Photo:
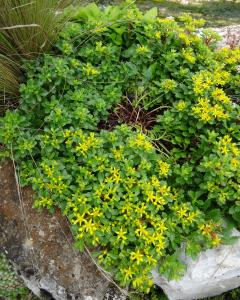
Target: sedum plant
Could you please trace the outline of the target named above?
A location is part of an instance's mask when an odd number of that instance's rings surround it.
[[[152,284],[151,270],[157,267],[161,273],[169,279],[179,279],[186,269],[179,256],[180,249],[183,245],[187,254],[194,257],[203,249],[217,246],[222,243],[231,243],[235,239],[228,236],[232,227],[239,226],[239,124],[238,120],[239,106],[230,96],[237,93],[239,76],[236,66],[239,62],[239,49],[214,50],[217,37],[209,31],[199,34],[197,28],[203,25],[203,20],[195,20],[187,16],[180,16],[178,20],[158,18],[155,8],[143,15],[135,6],[109,7],[103,10],[92,4],[76,11],[71,22],[66,25],[51,55],[46,54],[31,62],[26,62],[27,79],[20,89],[20,105],[18,109],[9,112],[1,120],[0,141],[5,147],[0,156],[14,158],[19,164],[20,180],[22,185],[31,184],[35,192],[35,207],[53,209],[58,206],[69,219],[78,249],[93,248],[95,257],[103,268],[111,272],[121,285],[148,292]]]

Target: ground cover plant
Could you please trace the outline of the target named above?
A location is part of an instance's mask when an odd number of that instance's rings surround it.
[[[19,166],[21,185],[31,184],[36,194],[35,208],[46,207],[53,211],[54,207],[60,207],[71,223],[77,247],[82,250],[86,247],[94,248],[95,257],[103,268],[110,272],[121,285],[149,292],[152,285],[151,270],[157,266],[160,273],[170,279],[180,278],[186,269],[179,259],[180,246],[184,244],[187,254],[195,257],[199,251],[225,243],[234,242],[234,238],[228,236],[232,226],[239,227],[240,216],[239,187],[240,176],[239,121],[238,87],[240,78],[237,67],[240,59],[239,49],[229,49],[215,50],[217,36],[207,29],[200,35],[197,28],[203,26],[204,20],[195,20],[186,15],[173,19],[158,18],[156,8],[142,14],[134,5],[113,6],[102,10],[93,4],[77,11],[63,31],[52,52],[25,64],[26,71],[26,83],[21,85],[19,108],[6,113],[1,120],[0,143],[5,146],[0,156],[15,159]]]

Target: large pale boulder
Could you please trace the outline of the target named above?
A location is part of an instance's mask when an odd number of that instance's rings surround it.
[[[199,299],[212,296],[219,295],[225,292],[240,286],[240,238],[232,245],[222,245],[217,248],[208,250],[200,253],[196,260],[183,256],[183,261],[187,266],[187,270],[183,278],[178,281],[173,280],[169,281],[159,275],[156,269],[152,272],[155,284],[159,285],[164,291],[170,300],[186,300]],[[240,231],[234,230],[232,235],[240,237]]]

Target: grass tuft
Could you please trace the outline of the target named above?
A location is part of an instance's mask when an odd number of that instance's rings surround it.
[[[22,74],[21,63],[22,59],[31,59],[44,52],[48,51],[57,39],[59,34],[67,20],[67,15],[61,13],[61,10],[74,1],[67,0],[10,0],[0,0],[0,78],[0,101],[13,97],[14,98],[18,97],[19,84],[21,80],[21,72]]]

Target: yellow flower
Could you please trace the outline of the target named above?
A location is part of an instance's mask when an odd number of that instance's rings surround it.
[[[213,239],[212,241],[212,245],[215,247],[217,247],[221,242],[221,240],[217,234]]]
[[[129,214],[132,212],[133,208],[132,204],[129,202],[125,202],[124,206],[122,207],[121,211],[124,215],[125,211],[128,215]]]
[[[158,30],[155,34],[155,36],[157,39],[161,38],[161,32],[159,31]]]
[[[227,97],[225,93],[222,89],[218,88],[215,88],[212,93],[212,97],[217,100],[225,104],[227,104],[231,102],[230,98],[228,96]]]
[[[189,62],[193,64],[194,62],[195,64],[196,59],[194,55],[193,51],[190,47],[189,49],[183,49],[182,52],[183,57]]]
[[[151,191],[147,191],[146,193],[147,197],[147,201],[149,201],[153,202],[154,201],[156,197],[153,191],[149,190]]]
[[[157,261],[157,260],[150,255],[148,255],[146,256],[148,264],[151,266],[156,265]]]
[[[121,148],[119,149],[112,149],[113,154],[115,159],[117,160],[121,160],[123,152],[123,149]]]
[[[194,222],[197,215],[197,213],[196,212],[192,212],[188,214],[186,218],[187,221],[191,224]]]
[[[132,279],[134,273],[131,267],[129,267],[121,270],[124,276],[124,280],[127,281],[130,279]]]
[[[75,218],[77,219],[72,222],[74,225],[77,224],[81,225],[85,220],[86,219],[85,214],[86,213],[81,214],[77,213],[75,217],[77,217]]]
[[[161,87],[166,91],[172,91],[176,86],[176,82],[174,80],[170,79],[166,79],[161,82]]]
[[[188,35],[184,33],[179,33],[179,39],[183,41],[187,46],[191,44],[191,39],[190,41],[189,35]]]
[[[160,185],[160,183],[156,176],[152,176],[151,178],[151,182],[152,186],[158,188]]]
[[[153,201],[154,205],[156,205],[158,209],[161,209],[163,205],[167,204],[166,203],[165,199],[161,196],[160,195],[156,195],[155,199]]]
[[[129,187],[127,188],[132,188],[135,183],[136,183],[135,179],[131,177],[127,177],[124,181],[124,183]]]
[[[138,250],[134,252],[131,252],[130,258],[132,261],[136,261],[136,263],[137,265],[141,263],[142,261],[143,263],[143,254],[141,254],[140,250]]]
[[[144,283],[144,281],[142,277],[136,277],[133,281],[133,287],[135,288],[142,287],[142,286]]]
[[[90,233],[92,236],[94,233],[97,229],[97,224],[95,223],[93,223],[92,219],[88,220],[85,220],[85,223],[82,227],[83,230]]]
[[[155,248],[157,253],[159,254],[157,255],[162,255],[162,251],[165,247],[165,243],[163,239],[161,240],[160,238],[155,244]]]
[[[155,225],[158,231],[160,231],[162,233],[167,230],[167,227],[165,226],[165,222],[162,220],[156,224]]]
[[[89,216],[90,215],[93,217],[100,217],[104,214],[100,211],[102,210],[98,207],[95,207],[92,212],[89,212]]]
[[[127,173],[129,173],[131,175],[135,175],[136,173],[136,169],[133,167],[127,167]]]
[[[219,119],[223,118],[221,119],[225,119],[229,116],[225,113],[224,114],[223,108],[217,104],[216,104],[211,108],[211,112],[214,117]]]
[[[169,174],[170,165],[167,163],[161,160],[158,161],[158,162],[160,170],[160,172],[159,170],[160,175],[167,176],[168,172]]]
[[[182,100],[180,101],[179,101],[177,105],[177,109],[180,111],[184,110],[186,107],[186,102]]]
[[[180,207],[177,211],[177,213],[180,219],[181,218],[188,216],[187,215],[187,210],[189,210],[185,207]]]
[[[111,167],[110,169],[110,173],[114,176],[118,176],[120,171],[119,169],[115,167]]]
[[[203,235],[210,235],[212,232],[213,228],[212,224],[203,224],[199,226],[199,228],[202,232]]]
[[[139,228],[135,230],[135,234],[140,237],[142,236],[146,236],[148,232],[147,233],[146,226],[145,225],[139,224]]]
[[[64,138],[66,138],[70,137],[72,133],[71,130],[65,129],[67,130],[64,130],[63,134]]]
[[[226,71],[221,70],[221,69],[218,68],[214,71],[213,76],[213,83],[220,85],[224,85],[228,82],[230,77],[230,73],[229,73]]]
[[[127,231],[125,230],[123,230],[122,226],[119,231],[116,231],[117,235],[117,239],[120,240],[120,239],[124,241],[127,239],[126,235]]]
[[[169,188],[166,184],[162,184],[158,189],[157,193],[158,191],[158,193],[163,195],[164,196],[169,196],[170,192],[170,186]]]
[[[93,67],[90,63],[87,63],[86,66],[83,67],[83,71],[85,72],[87,76],[93,76],[99,74],[99,71]]]
[[[154,146],[150,143],[152,142],[146,141],[145,142],[143,146],[146,151],[150,151],[154,149]]]
[[[239,165],[239,160],[235,158],[234,157],[231,161],[231,165],[235,168],[237,168]]]
[[[143,214],[146,213],[147,206],[143,203],[142,203],[140,207],[138,205],[135,209],[135,211],[142,217]]]
[[[142,45],[143,46],[138,46],[137,51],[136,49],[137,53],[139,53],[141,54],[149,52],[149,50],[146,46]]]
[[[112,182],[117,183],[117,184],[121,182],[122,180],[120,175],[113,175],[112,178]]]

